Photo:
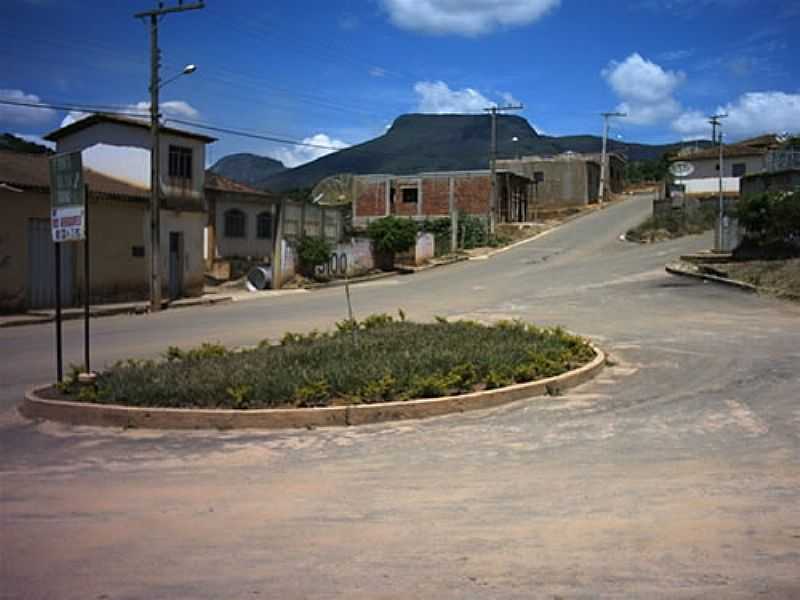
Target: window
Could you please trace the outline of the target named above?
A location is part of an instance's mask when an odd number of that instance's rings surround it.
[[[224,236],[230,238],[242,238],[246,237],[246,215],[241,210],[235,209],[226,210],[224,217]]]
[[[743,177],[746,173],[746,163],[734,163],[732,166],[732,177]]]
[[[535,171],[533,175],[533,179],[534,183],[540,183],[544,181],[544,172],[540,171]]]
[[[412,188],[402,188],[402,203],[417,203],[418,199],[418,191],[416,187]]]
[[[131,247],[132,257],[145,257],[145,247],[140,245],[135,245]]]
[[[257,217],[257,238],[262,239],[272,239],[272,216],[271,212],[262,212]]]
[[[169,156],[168,171],[169,177],[192,180],[192,148],[170,145],[169,148]]]

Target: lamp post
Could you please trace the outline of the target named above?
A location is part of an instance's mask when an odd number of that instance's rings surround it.
[[[193,64],[186,65],[182,71],[161,83],[159,75],[159,60],[154,60],[152,65],[150,90],[151,94],[150,119],[151,131],[151,204],[150,208],[151,216],[151,266],[150,289],[150,311],[156,312],[161,310],[160,242],[160,176],[159,99],[159,92],[163,87],[184,75],[189,75],[195,72],[198,68]],[[155,56],[160,56],[160,51],[157,46],[157,27],[154,25],[152,32],[152,50]]]

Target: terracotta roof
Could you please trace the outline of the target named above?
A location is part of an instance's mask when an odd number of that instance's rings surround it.
[[[40,154],[29,154],[6,151],[0,151],[0,183],[4,183],[16,188],[48,192],[50,187],[49,172],[49,156]],[[94,171],[84,167],[84,178],[90,189],[90,193],[130,200],[146,200],[150,197],[148,190]]]
[[[60,128],[44,136],[44,139],[50,141],[56,141],[66,136],[100,123],[113,123],[126,126],[130,126],[150,130],[150,125],[149,120],[99,113],[94,113],[87,117],[80,119],[69,125]],[[208,143],[216,141],[216,138],[184,130],[161,126],[159,130],[162,132],[174,135],[196,139]]]
[[[225,192],[236,192],[262,196],[271,198],[276,196],[271,193],[259,190],[207,170],[205,174],[205,188],[207,189]]]

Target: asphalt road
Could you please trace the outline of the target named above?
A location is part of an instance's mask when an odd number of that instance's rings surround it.
[[[429,319],[436,315],[489,319],[518,317],[543,324],[559,324],[593,338],[615,361],[598,378],[564,396],[523,401],[495,410],[392,425],[282,432],[123,432],[25,422],[12,408],[26,386],[52,379],[52,326],[0,329],[0,598],[118,599],[149,598],[674,598],[799,598],[800,584],[800,306],[671,276],[662,267],[672,256],[709,246],[710,237],[695,237],[643,247],[619,241],[618,236],[648,213],[649,199],[641,197],[579,219],[532,242],[492,258],[360,285],[352,289],[357,315],[402,309],[413,319]],[[292,331],[326,328],[345,316],[344,290],[332,289],[255,301],[93,321],[96,363],[132,356],[155,356],[169,345],[191,346],[210,339],[243,346]],[[65,325],[70,361],[81,360],[81,324]]]

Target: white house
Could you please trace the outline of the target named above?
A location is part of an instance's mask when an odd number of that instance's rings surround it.
[[[161,209],[160,220],[162,293],[164,297],[174,298],[186,295],[198,295],[202,293],[204,269],[203,248],[206,222],[205,179],[205,146],[216,139],[201,134],[167,127],[160,127],[160,169]],[[125,182],[148,193],[150,188],[150,154],[151,142],[150,127],[147,121],[104,114],[93,114],[46,135],[45,139],[55,142],[57,153],[81,151],[84,167]],[[148,265],[150,244],[150,216],[148,208],[144,213],[141,224]],[[113,237],[113,229],[105,233]]]

